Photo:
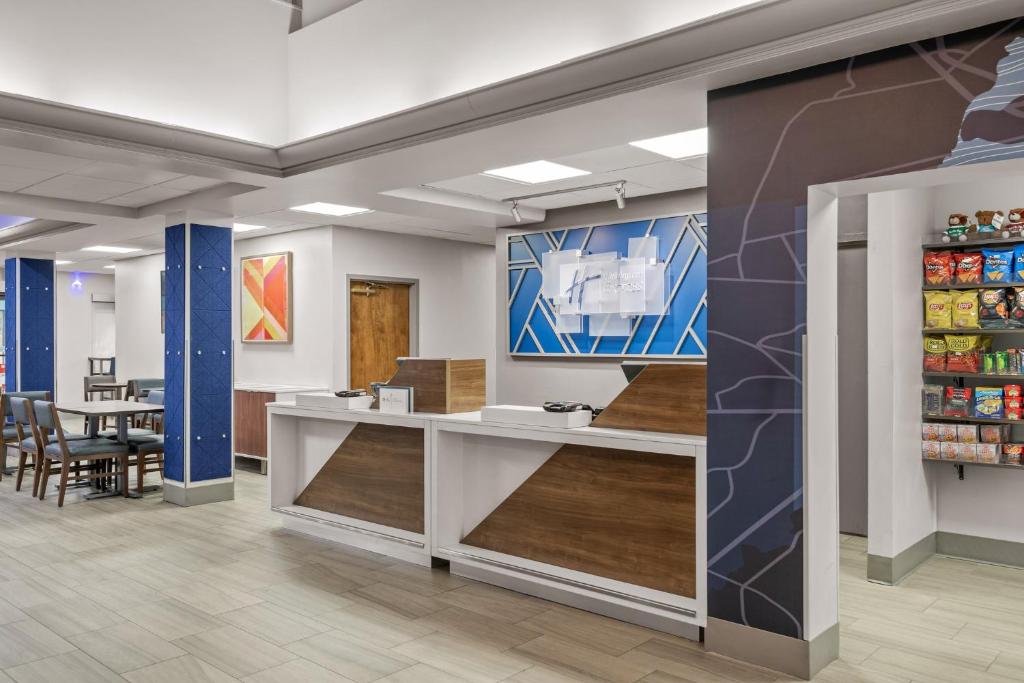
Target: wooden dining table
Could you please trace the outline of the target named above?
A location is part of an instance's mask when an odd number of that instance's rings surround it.
[[[164,406],[135,401],[113,400],[97,400],[91,401],[57,403],[56,407],[59,412],[87,417],[88,424],[88,435],[93,438],[98,438],[100,419],[104,417],[112,417],[116,419],[117,427],[117,442],[124,444],[128,444],[128,429],[130,417],[142,413],[160,413],[164,411]],[[115,477],[115,487],[109,491],[100,491],[85,497],[90,499],[115,495],[120,495]],[[131,492],[129,497],[138,497]]]

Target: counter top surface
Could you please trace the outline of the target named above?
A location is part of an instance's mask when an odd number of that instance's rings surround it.
[[[362,417],[408,418],[436,423],[442,430],[460,431],[460,427],[484,427],[496,430],[520,431],[524,433],[524,438],[527,433],[567,433],[606,438],[640,440],[672,444],[684,444],[705,447],[707,442],[706,436],[604,428],[590,426],[571,428],[537,426],[483,421],[479,411],[463,413],[446,414],[414,412],[405,414],[382,413],[375,409],[340,409],[303,406],[298,406],[292,401],[281,401],[266,404],[268,408],[279,414],[314,415],[335,416],[340,418],[347,417],[357,421]]]
[[[236,382],[233,386],[234,390],[245,391],[275,393],[302,393],[327,391],[327,387],[322,387],[298,385],[286,385],[259,383],[240,382]]]

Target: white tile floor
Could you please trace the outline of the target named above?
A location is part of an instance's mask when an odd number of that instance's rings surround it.
[[[461,681],[536,683],[595,681],[666,683],[768,683],[791,679],[704,653],[695,643],[427,569],[282,532],[277,518],[266,510],[266,477],[239,471],[235,501],[185,509],[163,503],[158,492],[140,500],[83,501],[74,493],[60,511],[53,494],[43,503],[13,489],[13,477],[4,477],[0,492],[0,681],[133,681],[139,683],[176,683],[244,680],[250,682],[427,683]],[[846,537],[842,543],[842,657],[815,679],[822,682],[948,683],[1024,681],[1024,571],[935,557],[897,587],[875,586],[864,581],[866,559],[863,539]]]

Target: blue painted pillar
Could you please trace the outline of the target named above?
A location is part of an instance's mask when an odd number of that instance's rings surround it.
[[[231,318],[233,245],[231,228],[186,221],[166,228],[165,239],[166,296],[165,317],[165,500],[180,505],[192,505],[233,499],[233,371]]]
[[[5,260],[5,354],[6,372],[5,383],[7,391],[55,391],[55,264],[53,260],[45,259],[14,257]]]

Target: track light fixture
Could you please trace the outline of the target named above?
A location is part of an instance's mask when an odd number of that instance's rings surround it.
[[[522,222],[522,217],[518,207],[518,201],[558,195],[586,190],[612,187],[615,192],[615,200],[619,209],[624,209],[626,200],[625,187],[627,181],[623,180],[614,181],[548,191],[513,197],[504,198],[500,201],[511,203],[511,214],[518,224]]]
[[[618,209],[623,210],[625,207],[625,201],[626,197],[625,192],[625,181],[621,181],[614,187],[615,195],[615,199]]]
[[[517,224],[522,222],[522,217],[519,211],[518,206],[518,201],[512,201],[511,213]]]

